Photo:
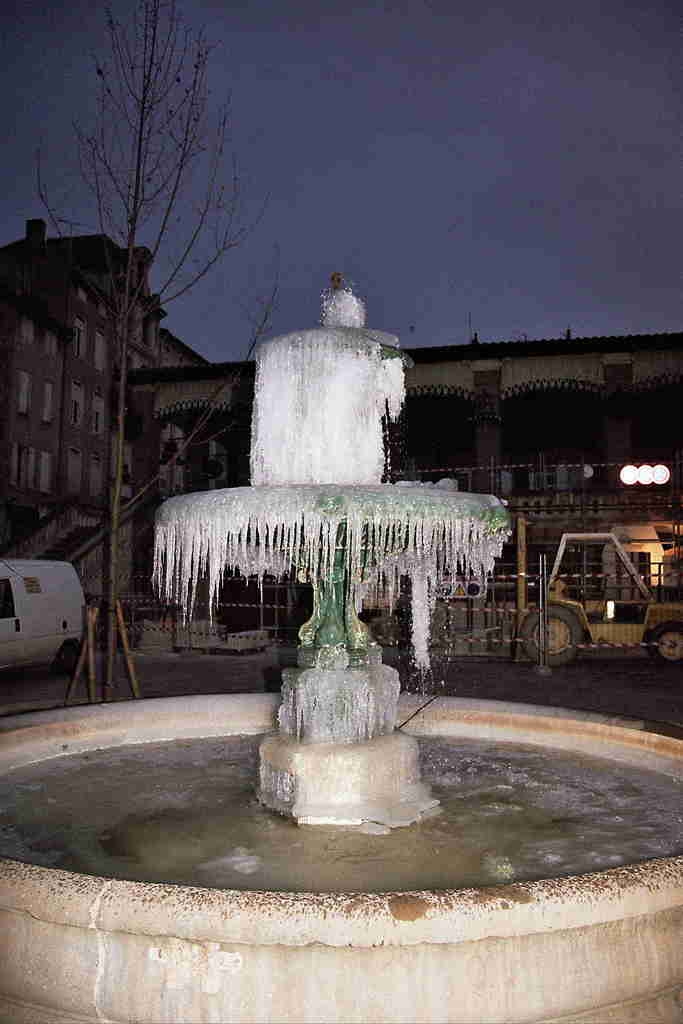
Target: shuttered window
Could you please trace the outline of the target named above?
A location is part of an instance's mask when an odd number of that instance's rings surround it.
[[[30,412],[31,398],[31,376],[27,371],[18,370],[18,402],[17,409],[20,414],[26,415]]]
[[[43,422],[47,423],[52,421],[53,417],[54,395],[54,383],[50,380],[43,381],[43,400],[41,418]]]

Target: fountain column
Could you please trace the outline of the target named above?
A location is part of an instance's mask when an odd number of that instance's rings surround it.
[[[395,732],[400,683],[397,671],[381,663],[381,650],[358,618],[354,604],[357,580],[351,579],[348,523],[343,517],[343,498],[329,497],[320,502],[320,511],[336,521],[331,567],[315,580],[313,614],[299,632],[298,667],[284,670],[278,736],[267,738],[261,746],[259,799],[267,806],[294,817],[299,823],[358,825],[367,820],[388,826],[407,825],[436,802],[419,780],[416,741]],[[334,274],[331,289],[323,297],[323,330],[290,349],[290,400],[276,421],[268,405],[270,378],[269,363],[277,364],[282,354],[272,350],[258,367],[254,425],[253,479],[270,483],[284,476],[287,484],[342,484],[354,487],[380,484],[384,459],[381,418],[388,398],[396,416],[403,398],[403,367],[395,338],[364,332],[364,305],[344,286],[340,275]],[[288,424],[299,441],[287,454],[276,448],[277,432]],[[320,421],[321,388],[328,388],[332,404]]]

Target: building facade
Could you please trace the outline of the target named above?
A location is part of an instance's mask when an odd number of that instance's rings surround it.
[[[0,548],[9,555],[70,558],[88,536],[102,530],[108,514],[112,466],[114,412],[120,371],[114,338],[115,308],[112,292],[126,264],[126,254],[104,235],[48,239],[44,220],[29,220],[24,238],[0,248],[0,355],[2,402],[0,413]],[[135,278],[140,286],[132,316],[133,329],[129,337],[128,367],[134,369],[177,363],[186,366],[207,361],[160,325],[165,313],[148,286],[149,254],[140,248],[136,252]],[[124,464],[124,500],[159,467],[160,430],[145,433],[145,409],[137,410],[128,402]],[[83,570],[94,593],[101,589],[102,545]]]
[[[403,438],[406,471],[421,480],[453,475],[463,490],[488,491],[505,498],[513,515],[524,515],[528,520],[530,550],[535,558],[545,548],[555,548],[563,532],[617,531],[641,565],[652,565],[651,583],[680,583],[683,437],[678,409],[683,378],[683,333],[493,343],[410,350],[415,365],[407,374],[407,397]],[[664,465],[669,473],[665,483],[627,484],[620,477],[622,468],[627,465]]]

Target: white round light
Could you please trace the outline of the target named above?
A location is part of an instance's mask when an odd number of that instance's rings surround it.
[[[620,472],[620,481],[626,485],[634,485],[638,480],[638,468],[633,465],[625,465]]]
[[[662,464],[658,464],[653,467],[654,484],[666,484],[670,479],[671,474],[667,466]]]
[[[645,463],[638,468],[637,479],[640,484],[647,485],[654,483],[654,472],[653,467]]]

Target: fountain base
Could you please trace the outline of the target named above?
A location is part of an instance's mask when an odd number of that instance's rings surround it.
[[[439,803],[420,780],[417,742],[411,737],[395,732],[359,744],[329,743],[302,743],[283,735],[268,736],[261,745],[259,800],[270,809],[294,818],[298,824],[359,826],[365,823],[374,823],[391,828],[409,826]]]
[[[282,702],[278,715],[280,731],[289,738],[309,744],[356,744],[394,732],[400,689],[400,680],[397,670],[381,664],[372,664],[361,667],[334,669],[316,667],[310,668],[288,668],[283,670]]]

